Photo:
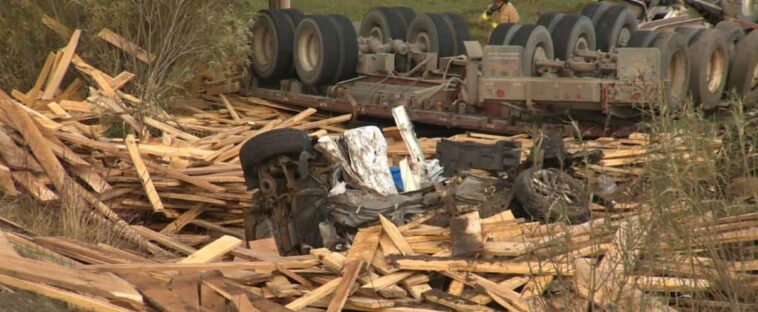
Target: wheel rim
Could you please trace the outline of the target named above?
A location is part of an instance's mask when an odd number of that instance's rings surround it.
[[[677,97],[677,101],[682,94],[684,88],[684,84],[686,71],[686,59],[685,52],[681,50],[677,50],[672,56],[669,65],[669,69],[667,75],[667,80],[670,82],[671,94]]]
[[[414,41],[417,45],[418,44],[422,51],[423,52],[427,52],[431,50],[430,47],[430,39],[427,33],[426,32],[422,32],[418,34],[417,34]]]
[[[758,89],[758,64],[756,64],[755,68],[754,68],[752,77],[751,90],[755,90]]]
[[[708,89],[711,93],[718,92],[722,85],[726,71],[725,64],[725,55],[721,49],[714,50],[709,59],[706,70],[707,79],[707,83]]]
[[[751,16],[753,15],[755,10],[754,5],[754,1],[752,0],[743,0],[742,3],[741,9],[743,17],[744,16]]]
[[[377,39],[381,42],[384,42],[384,34],[382,31],[381,27],[377,26],[373,26],[375,27],[372,27],[369,33],[371,37],[373,37]]]
[[[631,30],[628,28],[624,27],[619,34],[617,42],[616,46],[620,47],[626,47],[631,37]]]
[[[310,71],[314,70],[317,66],[320,59],[321,49],[320,42],[316,33],[313,29],[307,28],[309,29],[304,30],[298,41],[298,58],[303,69]]]
[[[586,37],[584,36],[580,36],[577,40],[576,44],[574,46],[573,51],[585,51],[589,49],[589,43]]]
[[[262,64],[266,65],[270,64],[271,60],[275,53],[275,37],[269,25],[266,25],[262,27],[257,27],[253,35],[255,44],[253,48],[254,50],[256,59]]]
[[[536,69],[536,65],[539,61],[543,61],[548,59],[546,51],[543,45],[541,44],[535,48],[535,51],[533,55],[532,63],[533,67],[531,68]]]

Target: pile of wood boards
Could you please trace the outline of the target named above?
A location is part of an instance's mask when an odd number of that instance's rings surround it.
[[[691,250],[675,250],[663,255],[647,248],[652,213],[642,205],[631,205],[614,213],[597,213],[595,219],[581,225],[543,224],[515,218],[508,209],[487,219],[474,212],[458,217],[463,226],[447,228],[425,224],[437,213],[433,211],[399,227],[383,217],[378,225],[360,229],[347,253],[316,249],[306,256],[280,257],[272,239],[244,243],[242,211],[253,205],[239,166],[238,153],[244,141],[270,129],[295,128],[308,131],[313,137],[341,133],[350,115],[328,116],[311,109],[296,110],[255,98],[247,98],[227,93],[239,87],[238,76],[202,83],[193,90],[203,95],[181,102],[182,111],[174,116],[145,117],[137,113],[140,100],[120,90],[135,76],[127,72],[111,76],[90,65],[75,54],[80,34],[48,20],[46,24],[71,40],[61,51],[51,54],[34,88],[28,92],[0,93],[0,184],[8,195],[29,194],[42,203],[76,204],[88,208],[92,216],[108,222],[131,243],[118,247],[55,237],[39,237],[6,220],[0,220],[9,231],[0,232],[0,284],[59,299],[88,311],[229,311],[342,311],[535,311],[560,310],[587,311],[589,306],[640,311],[669,311],[679,307],[697,310],[739,306],[742,310],[758,310],[757,305],[725,300],[708,294],[732,290],[733,284],[715,284],[717,278],[739,280],[745,293],[758,292],[758,262],[690,256]],[[641,174],[637,166],[650,156],[651,143],[643,133],[625,138],[567,142],[570,149],[603,149],[604,158],[590,169],[611,175],[619,181]],[[747,213],[740,216],[691,220],[692,239],[700,249],[727,251],[746,244],[754,247],[758,239],[758,213]],[[105,29],[100,37],[147,63],[153,56]],[[488,143],[500,140],[519,141],[527,151],[533,142],[527,135],[508,137],[471,133],[450,138]],[[121,120],[130,134],[115,140],[104,135],[108,118]],[[75,71],[94,83],[87,99],[79,96],[85,80],[78,79],[61,89],[64,74]],[[454,257],[454,243],[462,234],[471,245],[470,257]],[[391,156],[400,157],[408,153],[402,141],[388,132]],[[438,139],[420,139],[421,149],[431,157]]]

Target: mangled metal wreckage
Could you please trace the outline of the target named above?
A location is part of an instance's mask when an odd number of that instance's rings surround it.
[[[393,175],[387,155],[387,144],[381,130],[373,126],[348,130],[339,138],[324,136],[314,142],[305,132],[292,129],[283,129],[266,132],[248,141],[241,150],[240,157],[246,181],[253,194],[253,208],[245,212],[246,237],[249,241],[273,236],[282,255],[307,254],[309,249],[324,247],[337,251],[348,248],[357,229],[379,223],[380,214],[399,225],[423,214],[438,212],[430,223],[446,226],[451,218],[476,210],[485,218],[510,208],[512,198],[518,205],[514,212],[524,217],[542,221],[564,220],[573,223],[589,220],[589,198],[584,183],[558,168],[569,168],[573,162],[587,159],[586,155],[570,155],[566,153],[559,135],[539,150],[541,166],[531,168],[534,158],[521,162],[521,148],[518,144],[502,141],[490,146],[467,142],[442,141],[438,146],[437,159],[425,160],[423,154],[411,152],[410,163],[400,162],[399,174]],[[410,151],[416,150],[412,145],[417,143],[411,125],[399,117],[399,125]],[[487,177],[468,174],[468,169],[481,169],[496,173]]]

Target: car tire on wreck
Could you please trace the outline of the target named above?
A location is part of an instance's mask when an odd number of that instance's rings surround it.
[[[632,33],[637,30],[638,22],[634,14],[629,8],[624,5],[616,5],[610,7],[604,11],[597,21],[595,26],[597,38],[597,48],[602,51],[607,52],[612,52],[614,48],[627,46]]]
[[[728,44],[729,54],[729,59],[733,61],[736,50],[736,48],[739,43],[745,36],[745,30],[739,25],[733,22],[723,21],[716,25],[715,29],[721,31],[726,38]]]
[[[295,66],[299,78],[305,85],[312,86],[318,86],[334,82],[339,64],[340,60],[339,48],[335,54],[334,49],[339,47],[339,36],[337,32],[337,28],[331,20],[329,16],[319,15],[305,17],[299,24],[295,34],[294,56],[295,62]]]
[[[535,24],[541,25],[545,27],[552,33],[556,27],[558,23],[562,20],[565,15],[566,14],[554,12],[550,12],[541,15]]]
[[[517,30],[509,44],[523,47],[521,63],[521,72],[522,76],[538,76],[536,63],[541,60],[550,60],[554,59],[554,48],[552,39],[550,33],[543,25],[524,25]]]
[[[637,31],[633,33],[630,38],[629,42],[627,46],[637,48],[647,48],[651,47],[657,38],[660,34],[660,32],[654,31],[643,30],[641,31]]]
[[[359,55],[359,50],[356,31],[351,21],[346,16],[335,14],[333,15],[329,15],[330,22],[331,20],[337,30],[340,57],[337,68],[335,72],[336,76],[329,82],[337,82],[347,80],[355,76]]]
[[[303,15],[300,11],[292,9],[284,10],[263,10],[258,14],[256,19],[251,28],[251,49],[250,66],[251,72],[261,79],[269,81],[278,81],[287,78],[294,77],[293,50],[294,35],[296,26]]]
[[[374,7],[368,11],[362,20],[359,32],[361,37],[374,37],[385,43],[389,42],[395,39],[402,39],[405,37],[407,26],[410,21],[406,22],[407,13],[402,13],[406,10],[384,7]]]
[[[695,103],[701,104],[704,109],[713,109],[719,105],[726,86],[729,63],[729,59],[728,42],[721,32],[715,29],[705,29],[690,43],[689,48],[691,56],[691,67],[690,89],[693,95]]]
[[[543,169],[531,168],[519,173],[512,188],[516,198],[524,210],[532,219],[547,222],[565,221],[570,224],[584,223],[590,219],[589,200],[589,195],[586,190],[584,183],[572,177],[563,171],[553,168]]]
[[[470,40],[470,33],[468,25],[465,19],[461,15],[453,13],[443,13],[452,28],[455,39],[455,50],[454,55],[460,55],[466,53],[464,42]]]
[[[730,71],[727,91],[735,92],[738,97],[743,100],[743,106],[752,108],[758,106],[758,31],[753,31],[741,41],[737,48]]]
[[[511,40],[513,36],[523,24],[509,23],[502,23],[497,26],[492,32],[488,40],[488,45],[509,45]]]
[[[667,108],[671,111],[678,111],[688,96],[690,77],[690,58],[689,51],[685,37],[678,33],[674,32],[664,32],[659,35],[653,43],[651,47],[658,48],[661,56],[661,72],[663,79],[669,83],[665,86],[663,86],[662,95]]]
[[[425,51],[437,53],[439,57],[447,57],[454,56],[456,48],[456,43],[451,25],[447,20],[449,18],[442,14],[434,13],[425,13],[417,16],[411,23],[405,40],[410,43],[415,43],[425,47]]]
[[[244,176],[249,189],[258,187],[258,174],[257,169],[260,164],[269,159],[281,155],[288,155],[297,156],[304,151],[309,151],[313,149],[312,142],[305,131],[294,129],[276,129],[258,135],[245,142],[240,150],[239,157]]]
[[[595,26],[602,15],[607,9],[611,7],[608,3],[600,1],[601,2],[596,2],[585,5],[582,10],[581,14],[590,18]]]
[[[586,16],[574,14],[570,14],[563,17],[557,24],[551,34],[554,46],[555,57],[564,60],[568,60],[575,55],[576,51],[584,50],[585,51],[596,51],[596,35],[594,27],[591,20]]]

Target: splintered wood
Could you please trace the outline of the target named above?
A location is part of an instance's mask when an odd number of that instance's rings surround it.
[[[239,73],[214,80],[203,77],[193,85],[187,97],[173,104],[179,110],[174,116],[163,112],[138,116],[140,100],[124,92],[134,73],[106,73],[88,64],[76,52],[81,34],[45,15],[42,22],[69,41],[60,51],[50,53],[32,91],[0,92],[0,183],[6,197],[26,195],[55,209],[65,204],[86,204],[93,219],[111,225],[126,241],[120,248],[57,237],[40,237],[0,217],[0,285],[37,293],[88,311],[385,311],[587,311],[591,309],[621,311],[717,310],[737,307],[748,312],[758,310],[754,303],[738,303],[742,298],[723,298],[725,289],[740,288],[744,294],[758,293],[758,262],[707,258],[705,250],[726,254],[755,254],[758,241],[758,212],[726,217],[705,214],[702,220],[688,220],[696,250],[671,248],[667,253],[654,249],[656,243],[665,248],[668,243],[655,241],[656,229],[648,226],[652,213],[639,203],[616,203],[612,212],[597,204],[595,219],[579,225],[543,224],[514,217],[507,205],[496,215],[484,216],[478,210],[450,218],[444,226],[428,224],[439,212],[433,210],[401,226],[380,215],[378,222],[357,231],[347,252],[317,248],[302,256],[280,256],[273,239],[245,242],[244,212],[255,205],[240,168],[239,152],[245,141],[272,129],[291,128],[306,130],[312,136],[339,136],[352,115],[328,115],[313,108],[302,110],[233,93],[239,88]],[[636,133],[626,138],[566,139],[570,152],[599,149],[604,155],[583,174],[601,173],[621,182],[641,175],[640,165],[661,156],[645,134]],[[152,54],[106,28],[97,35],[146,64],[154,58]],[[489,143],[504,140],[520,142],[525,154],[533,145],[531,137],[467,133],[448,139]],[[384,129],[392,159],[410,155],[403,139],[408,126]],[[433,157],[438,138],[420,138],[412,147],[418,156]],[[126,134],[114,138],[106,136],[105,118],[121,119]],[[92,82],[88,98],[80,98],[86,80]],[[66,86],[64,76],[77,71],[80,75]],[[740,284],[720,283],[729,279]]]

